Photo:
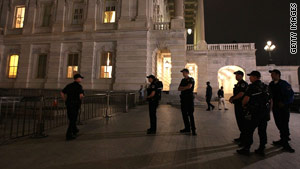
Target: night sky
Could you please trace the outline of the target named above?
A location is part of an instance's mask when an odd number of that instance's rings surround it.
[[[277,48],[272,53],[273,62],[277,65],[300,65],[300,53],[298,48],[298,54],[294,55],[290,55],[290,43],[289,39],[290,29],[290,2],[297,2],[298,6],[298,14],[299,10],[300,0],[204,0],[205,6],[205,22],[206,40],[208,44],[219,43],[231,43],[235,41],[238,43],[255,43],[257,50],[256,56],[257,58],[257,65],[266,65],[268,62],[268,53],[263,49],[267,41],[270,40],[275,44]],[[299,32],[298,34],[298,45],[299,47]],[[298,31],[299,29],[299,22],[298,24]]]

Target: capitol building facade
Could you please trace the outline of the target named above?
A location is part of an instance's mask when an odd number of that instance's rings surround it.
[[[205,95],[206,82],[210,81],[214,91],[223,85],[226,94],[231,94],[233,86],[236,82],[233,73],[238,70],[248,73],[253,70],[261,71],[263,81],[267,82],[271,80],[268,70],[275,68],[281,70],[283,79],[291,83],[294,90],[299,92],[298,66],[256,66],[255,43],[213,44],[207,44],[205,40],[204,9],[203,0],[4,0],[0,1],[0,88],[62,89],[67,83],[72,82],[72,78],[75,73],[80,73],[85,77],[83,84],[84,88],[93,90],[134,91],[138,90],[140,86],[147,83],[146,76],[152,74],[156,75],[164,84],[164,90],[171,94],[177,94],[177,88],[182,78],[181,69],[188,68],[196,82],[195,92],[201,97]],[[187,44],[187,38],[192,38],[193,44]]]

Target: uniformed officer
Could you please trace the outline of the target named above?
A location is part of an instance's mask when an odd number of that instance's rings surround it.
[[[243,144],[243,137],[245,129],[244,122],[243,110],[242,105],[242,100],[245,92],[248,86],[248,83],[243,80],[244,73],[241,71],[237,71],[233,73],[236,75],[236,79],[238,82],[235,86],[233,90],[234,91],[234,95],[230,98],[229,102],[234,104],[235,115],[238,127],[240,131],[240,135],[239,138],[234,139],[234,142],[238,143],[241,147]]]
[[[82,87],[80,84],[83,78],[80,74],[75,74],[73,78],[74,78],[74,82],[69,84],[62,90],[61,95],[61,96],[65,102],[67,109],[67,115],[69,120],[69,124],[66,135],[66,140],[71,140],[75,139],[77,134],[79,131],[76,125],[78,114],[81,104],[81,100],[82,100],[84,96],[84,92]]]
[[[181,81],[181,82],[178,88],[178,91],[181,91],[180,100],[181,98],[181,107],[182,115],[185,127],[185,128],[179,131],[182,133],[190,133],[192,129],[192,135],[197,135],[195,126],[194,117],[193,112],[194,114],[194,97],[193,93],[194,89],[194,85],[195,83],[193,78],[189,76],[189,71],[188,69],[184,69],[180,71],[183,73],[183,77],[184,77]]]
[[[156,109],[157,109],[159,103],[158,94],[158,89],[156,81],[156,77],[154,75],[151,75],[147,76],[147,77],[150,84],[147,89],[147,99],[149,103],[149,109],[150,123],[150,127],[147,131],[147,134],[154,134],[156,133],[157,125]]]
[[[270,119],[269,110],[269,106],[268,106],[270,98],[268,92],[268,86],[260,81],[261,74],[257,71],[253,71],[248,75],[251,82],[246,91],[245,95],[242,101],[242,105],[246,113],[245,118],[245,122],[246,126],[244,144],[245,144],[243,148],[236,152],[243,155],[250,155],[250,148],[253,142],[253,134],[256,128],[258,128],[258,133],[260,141],[259,148],[255,150],[255,153],[262,155],[264,155],[265,146],[267,142],[267,123]]]
[[[280,132],[280,137],[281,139],[277,141],[273,141],[273,144],[277,146],[283,146],[283,149],[287,151],[292,153],[296,151],[290,146],[291,145],[287,142],[290,141],[289,122],[290,115],[289,106],[292,102],[294,94],[290,84],[287,82],[281,79],[281,72],[276,69],[268,71],[271,73],[272,81],[269,85],[272,101],[272,109],[274,118],[276,125]]]

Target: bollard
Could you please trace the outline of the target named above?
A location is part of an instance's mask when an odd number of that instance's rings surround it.
[[[43,132],[45,131],[44,128],[43,110],[44,97],[41,97],[40,101],[39,104],[40,102],[39,109],[39,117],[35,133],[34,134],[32,137],[33,138],[44,138],[48,136],[49,135],[47,135]]]
[[[127,101],[125,101],[126,107],[125,108],[125,112],[128,113],[128,94],[127,92],[125,98],[126,96],[125,100]]]
[[[109,118],[112,116],[108,114],[110,106],[110,93],[108,92],[106,96],[107,96],[107,101],[106,108],[106,112],[104,117],[108,119]]]

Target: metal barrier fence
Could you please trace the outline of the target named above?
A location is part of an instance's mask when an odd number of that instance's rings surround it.
[[[68,123],[65,102],[59,97],[0,97],[0,145],[12,139],[28,136],[37,137],[44,137],[47,130],[57,127],[65,125]],[[116,113],[121,112],[128,112],[128,109],[136,105],[136,93],[106,93],[104,94],[98,94],[86,96],[83,99],[79,114],[78,121],[79,122],[102,116],[107,118]]]

